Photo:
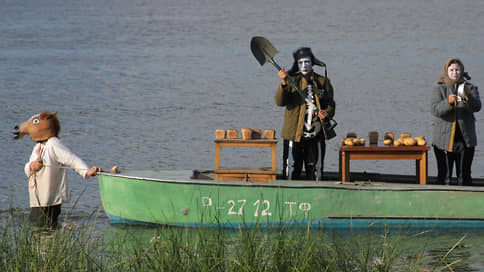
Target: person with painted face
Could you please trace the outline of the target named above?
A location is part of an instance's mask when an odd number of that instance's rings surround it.
[[[471,78],[464,70],[464,65],[458,58],[451,58],[446,61],[443,70],[443,76],[439,77],[437,83],[432,92],[431,107],[431,112],[434,116],[433,127],[433,136],[432,141],[438,169],[437,184],[450,184],[454,163],[456,167],[457,184],[462,185],[472,185],[471,172],[471,167],[477,142],[474,113],[481,109],[481,103],[478,90],[478,87],[468,82]]]
[[[286,178],[288,174],[288,160],[290,147],[292,147],[292,154],[294,162],[292,175],[291,178],[295,180],[300,179],[303,165],[306,173],[306,179],[312,180],[316,180],[316,166],[318,159],[318,144],[320,145],[321,155],[321,178],[322,180],[324,158],[325,154],[325,140],[331,139],[336,135],[333,130],[326,130],[325,122],[329,122],[329,118],[333,117],[335,113],[335,104],[333,96],[333,88],[326,74],[323,76],[316,73],[312,70],[314,65],[326,67],[323,62],[315,58],[310,48],[306,47],[298,48],[293,54],[294,62],[292,67],[287,73],[283,67],[278,74],[281,81],[275,96],[276,105],[285,107],[284,121],[281,136],[284,140],[283,165],[283,174]],[[288,83],[288,76],[307,96],[306,101],[302,96],[298,94],[295,88]]]

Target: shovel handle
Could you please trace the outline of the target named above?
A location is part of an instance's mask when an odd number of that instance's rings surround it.
[[[268,61],[269,62],[279,71],[282,69],[274,60],[275,59],[272,58],[268,59]]]

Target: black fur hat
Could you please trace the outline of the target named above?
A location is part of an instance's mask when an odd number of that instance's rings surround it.
[[[291,68],[288,72],[289,75],[295,75],[299,70],[298,63],[296,62],[302,58],[310,58],[313,66],[316,65],[326,68],[326,64],[323,62],[317,59],[313,54],[311,48],[307,47],[302,47],[297,49],[297,50],[293,52],[293,56],[294,60],[293,64]]]

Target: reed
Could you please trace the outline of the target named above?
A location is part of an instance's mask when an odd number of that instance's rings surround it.
[[[95,225],[95,220],[85,221],[74,227],[69,225],[55,230],[47,228],[41,228],[32,226],[28,220],[27,216],[9,216],[5,223],[1,228],[0,247],[1,256],[0,271],[101,271],[105,265],[103,257],[97,254],[99,246],[101,246],[102,240],[94,236],[93,228]]]
[[[10,216],[0,228],[0,271],[429,271],[452,267],[453,263],[443,262],[436,268],[430,268],[424,264],[425,248],[415,249],[411,254],[404,242],[388,234],[374,235],[347,233],[333,233],[320,229],[275,227],[269,230],[256,227],[252,229],[229,230],[217,227],[192,229],[161,227],[151,228],[141,233],[139,227],[121,227],[111,228],[110,232],[95,230],[96,218],[94,212],[72,228],[62,228],[54,230],[39,229],[32,227],[28,221],[18,216]],[[448,260],[455,246],[442,256],[442,260]]]
[[[346,235],[342,238],[339,233],[329,234],[326,230],[301,229],[291,229],[279,227],[270,230],[255,228],[248,230],[228,230],[220,228],[201,228],[194,230],[189,230],[185,228],[166,228],[160,227],[150,239],[143,237],[132,235],[129,228],[124,230],[123,248],[119,248],[119,243],[114,244],[112,251],[126,253],[118,256],[117,260],[113,262],[112,271],[267,271],[418,271],[422,266],[420,257],[414,257],[409,263],[409,255],[399,251],[398,246],[393,245],[392,238],[386,234],[381,236],[369,235]],[[115,235],[117,242],[121,236]],[[425,254],[416,254],[413,256],[422,256]],[[133,228],[133,233],[138,232]]]

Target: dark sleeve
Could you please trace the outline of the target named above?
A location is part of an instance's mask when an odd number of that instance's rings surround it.
[[[328,113],[329,118],[333,118],[335,114],[335,107],[336,109],[334,98],[334,90],[332,85],[329,79],[327,78],[322,78],[322,82],[321,82],[324,87],[324,92],[323,96],[319,98],[321,107],[321,109]]]
[[[279,85],[277,91],[274,98],[275,100],[276,105],[281,106],[286,106],[294,104],[298,104],[299,102],[303,100],[299,98],[299,95],[295,89],[289,84],[284,85],[280,84]]]
[[[467,95],[467,100],[465,104],[465,107],[467,111],[472,112],[476,112],[480,111],[481,107],[481,103],[479,94],[478,89],[478,87],[470,84],[470,87],[471,91],[469,95]]]
[[[453,110],[453,106],[450,105],[447,101],[447,97],[445,97],[445,95],[442,91],[440,85],[438,85],[433,88],[431,102],[431,113],[436,117],[441,118],[446,115]]]

